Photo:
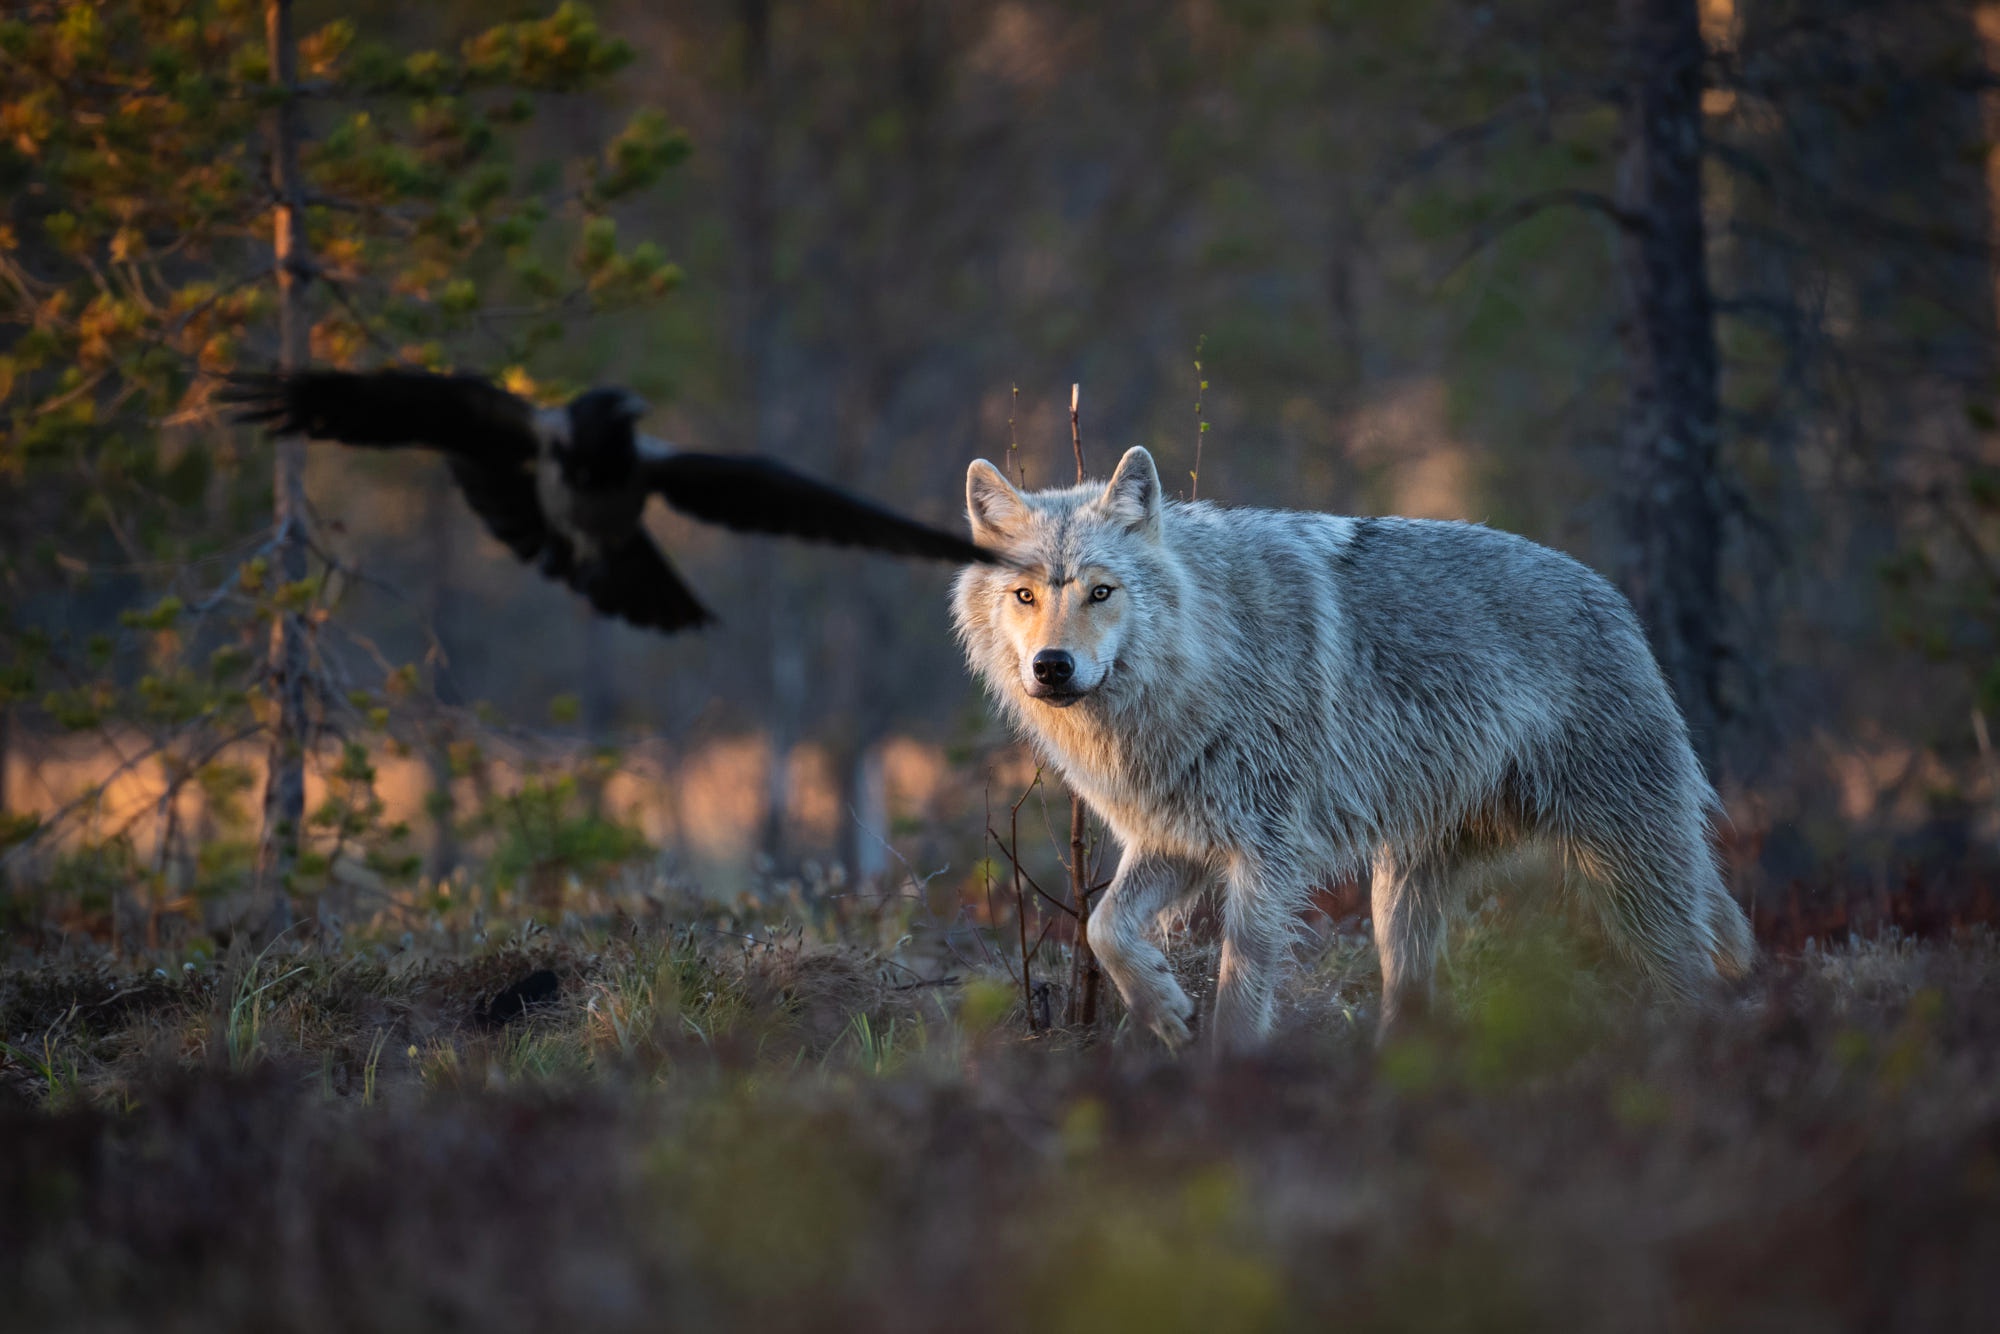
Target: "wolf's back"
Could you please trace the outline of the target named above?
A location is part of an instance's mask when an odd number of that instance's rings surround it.
[[[1166,793],[1199,774],[1210,806],[1239,823],[1286,803],[1331,828],[1352,857],[1373,845],[1418,843],[1498,805],[1554,809],[1584,781],[1676,793],[1676,804],[1701,813],[1715,800],[1689,749],[1684,725],[1629,604],[1605,579],[1574,559],[1514,535],[1465,523],[1170,505],[1163,533],[1164,581],[1181,589],[1180,604],[1135,635],[1129,650],[1135,674],[1152,678],[1138,705],[1104,721],[1145,742],[1118,746]],[[1255,781],[1222,782],[1230,772]]]
[[[1641,627],[1625,598],[1600,575],[1571,557],[1512,534],[1469,523],[1395,518],[1355,518],[1283,511],[1169,505],[1163,543],[1189,591],[1188,615],[1207,639],[1253,646],[1274,686],[1320,678],[1342,694],[1380,692],[1385,703],[1418,714],[1501,702],[1502,686],[1536,698],[1505,701],[1541,714],[1583,703],[1593,687],[1638,695],[1642,704],[1670,704]]]
[[[1575,693],[1597,685],[1653,697],[1665,688],[1636,617],[1625,598],[1598,573],[1568,556],[1515,535],[1465,523],[1401,519],[1357,519],[1338,562],[1340,600],[1354,641],[1368,649],[1368,663],[1383,688],[1402,698],[1420,697],[1426,689],[1468,687],[1478,678],[1513,681],[1544,696],[1543,707],[1582,702]]]

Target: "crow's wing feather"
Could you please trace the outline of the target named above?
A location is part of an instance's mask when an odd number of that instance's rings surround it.
[[[385,448],[408,446],[432,447],[455,457],[493,464],[526,462],[537,456],[533,405],[481,377],[468,374],[440,374],[403,368],[364,372],[319,370],[231,376],[217,397],[233,408],[237,420],[260,424],[278,434],[298,434],[355,445]]]
[[[491,467],[451,455],[445,461],[462,494],[489,531],[523,561],[534,561],[555,546],[562,549],[554,555],[559,562],[568,554],[569,542],[550,528],[542,510],[532,473],[523,465]]]
[[[621,618],[638,627],[669,633],[713,624],[716,618],[702,605],[647,535],[641,532],[593,561],[578,563],[569,580],[600,613]]]
[[[570,545],[547,524],[528,465],[536,455],[532,408],[526,401],[475,375],[445,375],[402,368],[369,372],[317,371],[232,376],[220,395],[242,421],[263,425],[277,434],[298,433],[353,445],[374,447],[423,446],[442,450],[455,482],[486,527],[522,561],[544,560],[558,578],[566,575]]]
[[[759,457],[680,453],[646,460],[648,485],[676,509],[698,519],[739,530],[963,563],[993,563],[1000,558],[967,539],[909,519],[886,508],[806,476],[777,461]]]

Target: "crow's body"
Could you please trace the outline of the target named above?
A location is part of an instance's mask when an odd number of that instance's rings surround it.
[[[559,408],[541,409],[479,377],[401,370],[362,373],[322,371],[236,377],[224,394],[243,418],[283,434],[296,433],[370,448],[425,447],[443,452],[458,487],[489,530],[517,556],[582,592],[599,612],[667,633],[714,621],[643,529],[646,502],[655,492],[684,514],[735,529],[963,563],[991,561],[992,554],[954,534],[932,529],[767,459],[681,452],[634,429],[645,404],[622,389],[592,389]]]

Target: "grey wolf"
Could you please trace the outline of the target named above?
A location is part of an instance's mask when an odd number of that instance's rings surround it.
[[[593,388],[559,407],[544,409],[478,376],[388,369],[363,373],[317,371],[233,376],[221,395],[242,420],[265,424],[277,434],[296,434],[378,448],[420,446],[442,451],[462,493],[489,530],[520,558],[585,595],[599,612],[666,633],[711,623],[715,619],[680,578],[642,527],[643,508],[653,493],[692,517],[736,529],[962,563],[990,560],[992,555],[957,535],[935,530],[764,458],[684,452],[635,430],[648,405],[622,388]]]
[[[1224,1048],[1253,1045],[1271,1029],[1276,989],[1309,887],[1367,872],[1383,982],[1382,1031],[1429,1002],[1450,911],[1483,862],[1525,844],[1556,853],[1566,880],[1597,909],[1613,942],[1674,996],[1691,998],[1751,965],[1754,945],[1743,912],[1724,889],[1708,838],[1717,800],[1629,603],[1582,563],[1520,537],[1466,523],[1229,508],[1164,499],[1151,455],[1133,448],[1107,483],[1023,494],[983,460],[967,472],[967,506],[974,540],[1009,557],[1009,565],[967,568],[954,586],[954,623],[969,662],[1011,722],[1103,820],[1123,848],[1118,871],[1089,920],[1088,940],[1135,1018],[1171,1045],[1187,1041],[1196,1010],[1170,971],[1157,931],[1203,889],[1219,884],[1222,947],[1212,1026]]]

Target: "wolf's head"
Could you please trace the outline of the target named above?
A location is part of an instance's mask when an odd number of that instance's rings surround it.
[[[1066,708],[1117,685],[1122,656],[1144,611],[1149,577],[1159,566],[1163,516],[1161,488],[1154,462],[1145,448],[1128,450],[1108,484],[1023,494],[989,463],[975,460],[967,474],[967,508],[975,541],[1003,553],[1012,565],[971,567],[959,578],[953,614],[974,666],[1014,706]]]

